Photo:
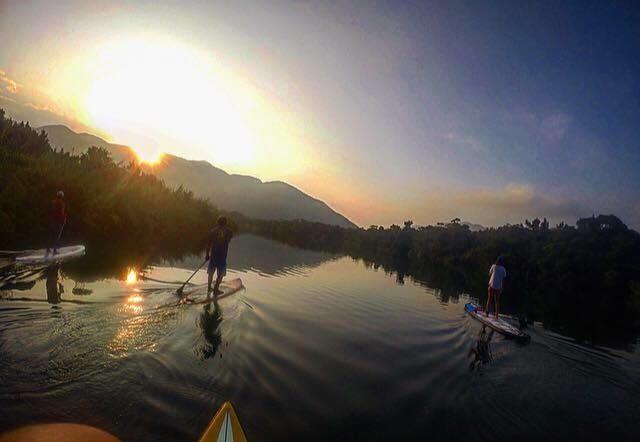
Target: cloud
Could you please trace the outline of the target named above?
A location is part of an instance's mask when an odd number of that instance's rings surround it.
[[[12,94],[17,94],[21,85],[6,75],[5,71],[0,70],[0,86],[3,86],[6,91]]]
[[[23,103],[23,106],[31,108],[35,110],[42,111],[46,111],[53,112],[53,110],[47,106],[40,105],[29,102],[25,103]]]
[[[595,211],[574,200],[560,198],[553,195],[540,193],[533,187],[526,184],[512,183],[498,189],[493,189],[482,187],[472,187],[450,190],[446,190],[426,196],[403,209],[399,209],[399,213],[405,212],[407,216],[412,217],[419,224],[431,224],[441,221],[447,221],[456,217],[489,226],[496,226],[508,223],[521,223],[526,219],[547,217],[553,224],[562,221],[572,224],[580,217],[589,216]]]
[[[574,201],[536,192],[532,186],[519,184],[509,184],[502,189],[495,191],[484,189],[474,189],[461,197],[458,197],[458,201],[477,209],[489,209],[508,220],[517,220],[529,217],[543,216],[548,218],[573,221],[579,216],[586,214],[585,209],[582,205]]]
[[[78,132],[86,132],[102,134],[95,130],[79,122],[74,119],[59,113],[47,106],[31,102],[25,102],[25,98],[19,93],[12,96],[7,96],[0,93],[0,108],[5,110],[7,116],[15,120],[29,122],[32,127],[38,127],[53,124],[63,124]]]

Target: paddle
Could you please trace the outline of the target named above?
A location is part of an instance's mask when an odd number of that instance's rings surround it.
[[[66,225],[66,218],[65,218],[61,226],[55,242],[54,245],[57,245],[58,241],[59,242],[62,235],[64,229]]]
[[[203,262],[193,273],[184,283],[176,292],[176,295],[181,296],[184,288],[186,285],[192,278],[202,267],[208,260],[209,259],[205,259]]]

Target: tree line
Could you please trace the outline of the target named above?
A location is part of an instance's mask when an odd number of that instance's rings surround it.
[[[551,227],[546,219],[536,219],[520,224],[511,224],[473,232],[458,219],[432,226],[415,227],[411,221],[389,227],[371,226],[366,229],[348,229],[303,221],[261,221],[238,217],[239,229],[300,247],[346,254],[396,274],[399,282],[407,275],[432,288],[436,288],[445,299],[467,293],[484,300],[486,295],[489,267],[501,254],[504,258],[508,272],[502,304],[506,311],[524,317],[528,322],[543,321],[546,325],[592,342],[607,340],[606,337],[637,331],[640,314],[640,234],[629,228],[613,215],[601,215],[577,220],[575,227],[564,223]]]

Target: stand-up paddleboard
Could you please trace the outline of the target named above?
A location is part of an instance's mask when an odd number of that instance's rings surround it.
[[[49,254],[46,253],[46,249],[42,249],[29,251],[22,255],[16,256],[14,257],[16,263],[27,264],[42,264],[58,262],[82,256],[85,254],[85,245],[77,245],[75,246],[71,246],[58,248],[56,254],[54,255],[52,249]]]
[[[467,303],[464,308],[467,313],[484,324],[507,337],[525,341],[530,339],[530,336],[511,324],[502,319],[497,319],[492,315],[488,315],[483,311],[481,307],[473,303]]]
[[[200,442],[246,442],[247,440],[236,414],[230,402],[226,401],[219,409],[211,422],[200,438]]]
[[[199,289],[194,290],[189,293],[185,293],[184,299],[186,303],[195,304],[203,304],[219,300],[232,295],[245,288],[242,281],[240,278],[236,278],[228,281],[223,281],[220,286],[221,293],[216,296],[212,293],[204,299],[193,300],[188,297],[189,295],[199,291]]]

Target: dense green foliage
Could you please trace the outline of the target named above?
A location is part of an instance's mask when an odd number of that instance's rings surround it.
[[[382,265],[386,270],[395,272],[400,283],[406,274],[430,287],[439,289],[443,298],[467,293],[485,299],[489,268],[499,255],[504,256],[508,273],[502,304],[504,309],[533,320],[543,320],[546,325],[561,329],[592,342],[631,327],[640,315],[640,234],[627,228],[615,215],[580,219],[575,227],[564,224],[551,228],[546,220],[527,221],[524,225],[510,225],[474,232],[456,219],[449,223],[416,228],[408,220],[402,228],[396,225],[387,228],[372,226],[368,229],[346,229],[301,221],[285,222],[259,221],[244,219],[240,222],[241,229],[297,246],[348,254],[372,265]]]
[[[2,181],[0,192],[0,249],[44,247],[47,240],[47,210],[58,189],[65,191],[69,222],[64,231],[63,243],[78,241],[97,251],[107,249],[113,246],[136,245],[138,249],[152,251],[158,247],[178,249],[193,248],[201,242],[217,217],[217,211],[208,202],[193,197],[191,193],[181,188],[174,190],[167,187],[156,177],[142,172],[136,164],[118,165],[113,162],[106,150],[94,147],[79,156],[52,150],[43,131],[38,133],[24,123],[17,123],[6,117],[0,108],[0,174]]]

